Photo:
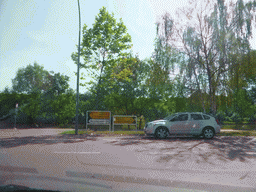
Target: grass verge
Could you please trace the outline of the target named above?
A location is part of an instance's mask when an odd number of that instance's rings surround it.
[[[221,125],[222,129],[227,129],[242,130],[256,130],[256,125],[254,124],[240,125],[239,124],[237,125],[233,124],[235,125],[222,125],[222,127]]]
[[[109,136],[119,136],[140,135],[144,135],[146,134],[142,131],[116,131],[112,132],[106,131],[94,131],[90,130],[86,131],[79,130],[78,133],[79,135],[83,134],[94,135]],[[235,131],[226,132],[222,132],[216,135],[219,136],[256,136],[256,131],[237,131],[233,130]],[[65,131],[60,134],[75,134],[75,130],[70,130],[72,131]]]
[[[251,130],[247,131],[237,131],[233,130],[235,131],[226,132],[222,132],[216,135],[221,136],[256,136],[256,131],[249,131]]]
[[[96,135],[111,136],[128,135],[142,135],[146,134],[142,131],[116,131],[112,132],[111,130],[111,132],[107,131],[94,131],[90,130],[86,131],[80,130],[78,132],[79,136],[81,134]],[[75,130],[70,130],[72,131],[65,131],[60,134],[75,134]]]

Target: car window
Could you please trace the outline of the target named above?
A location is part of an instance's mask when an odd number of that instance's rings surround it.
[[[176,116],[169,121],[178,121],[178,116]]]
[[[165,117],[164,120],[168,120],[172,119],[175,115],[172,115]]]
[[[206,115],[203,115],[204,119],[210,119],[210,117]]]
[[[201,114],[191,114],[191,119],[196,120],[203,120],[203,118]]]
[[[178,118],[179,121],[187,121],[188,119],[188,114],[181,114],[183,115],[179,115]]]

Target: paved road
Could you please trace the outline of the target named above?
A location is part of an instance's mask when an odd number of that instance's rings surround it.
[[[131,187],[138,189],[138,182],[144,190],[152,189],[152,185],[157,186],[156,190],[160,190],[160,188],[181,191],[181,189],[193,189],[209,191],[213,190],[222,191],[256,191],[256,142],[254,137],[216,137],[212,140],[208,140],[191,138],[169,138],[165,140],[156,140],[152,138],[144,137],[102,137],[78,135],[57,135],[61,130],[38,129],[34,130],[9,130],[9,135],[5,132],[0,132],[0,144],[1,148],[0,155],[0,175],[2,176],[0,184],[23,184],[33,187],[39,187],[47,189],[55,189],[70,190],[79,185],[84,185],[87,181],[87,186],[91,186],[94,188],[103,188],[107,190],[117,190],[124,189],[132,191]],[[68,185],[64,182],[73,183]]]

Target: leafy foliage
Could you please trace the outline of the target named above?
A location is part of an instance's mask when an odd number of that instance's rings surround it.
[[[195,1],[192,1],[189,9],[183,10],[184,16],[187,20],[187,24],[180,27],[176,22],[177,31],[175,33],[176,41],[182,42],[184,46],[178,47],[179,51],[186,53],[188,57],[187,67],[185,69],[188,77],[187,84],[192,89],[191,93],[197,90],[201,93],[199,97],[205,109],[204,103],[207,101],[203,97],[203,93],[208,93],[212,112],[216,113],[217,108],[216,103],[216,94],[228,94],[229,88],[228,81],[233,77],[233,73],[229,73],[229,69],[238,69],[240,59],[238,60],[233,58],[233,56],[246,54],[250,51],[249,40],[251,33],[251,19],[255,10],[251,2],[244,4],[242,0],[238,0],[235,4],[229,4],[224,1],[209,1],[199,4]],[[241,75],[242,71],[240,69],[239,74]],[[196,5],[193,8],[192,5]]]
[[[71,98],[74,96],[70,93],[73,91],[68,91],[69,86],[68,82],[70,77],[59,73],[49,72],[41,66],[35,62],[33,66],[29,65],[25,68],[18,69],[15,79],[13,81],[12,92],[14,92],[10,95],[10,90],[6,89],[7,95],[11,98],[2,97],[0,102],[8,100],[8,103],[13,106],[6,106],[3,108],[7,111],[14,108],[16,103],[19,103],[20,116],[23,112],[27,116],[28,122],[26,122],[30,124],[35,122],[36,120],[41,119],[55,118],[59,123],[65,122],[74,116],[74,110],[73,110],[75,101]]]
[[[51,101],[51,106],[53,110],[53,113],[56,118],[57,123],[62,124],[68,123],[70,122],[72,118],[74,118],[76,113],[75,94],[72,90],[68,90],[67,93],[64,94],[64,93],[60,95]]]
[[[83,28],[83,35],[81,51],[81,55],[86,63],[81,63],[81,68],[89,69],[93,78],[97,81],[97,85],[93,82],[89,82],[90,85],[94,85],[96,89],[96,99],[95,108],[98,108],[104,98],[102,94],[104,91],[104,86],[102,86],[102,82],[106,81],[107,75],[107,71],[108,71],[114,68],[115,62],[119,57],[126,55],[125,50],[131,48],[131,36],[127,33],[127,29],[122,20],[120,18],[120,22],[116,22],[113,14],[109,14],[105,7],[100,9],[100,13],[96,16],[95,21],[92,28],[86,29],[89,27],[85,24]],[[71,57],[77,65],[77,53],[73,53]]]
[[[35,61],[34,65],[29,65],[25,68],[19,68],[15,78],[12,81],[13,86],[12,87],[15,92],[20,93],[26,93],[30,94],[31,93],[42,93],[43,91],[47,91],[52,85],[52,77],[48,71],[44,70],[44,67],[39,65]]]

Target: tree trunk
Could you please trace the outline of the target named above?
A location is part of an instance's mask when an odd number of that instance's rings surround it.
[[[200,86],[197,76],[195,70],[195,68],[192,69],[194,69],[194,73],[196,80],[197,86],[200,93],[200,99],[202,103],[202,106],[205,114],[205,106],[203,97]]]

